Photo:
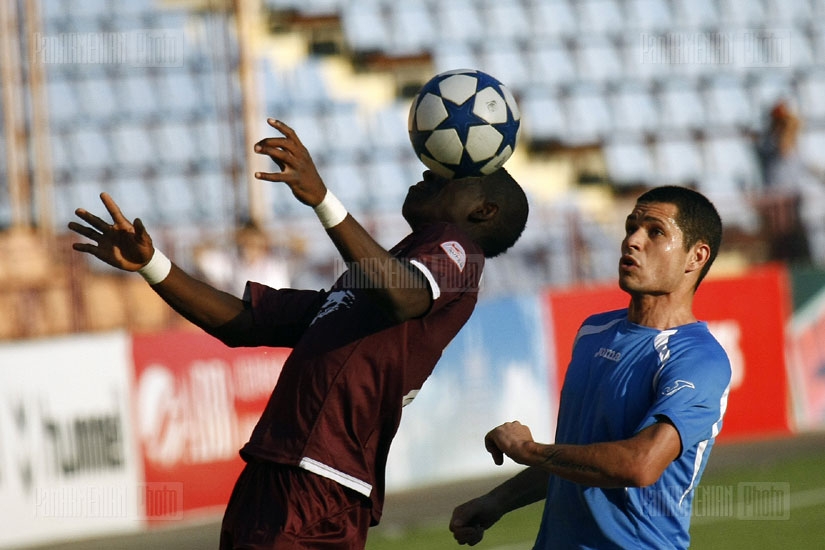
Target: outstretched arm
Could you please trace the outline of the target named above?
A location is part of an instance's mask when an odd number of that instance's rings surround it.
[[[657,481],[665,469],[679,455],[681,443],[677,429],[665,418],[625,440],[584,445],[541,444],[534,441],[528,427],[516,422],[508,422],[490,431],[485,438],[485,445],[496,463],[502,465],[505,454],[516,462],[529,466],[526,470],[482,496],[458,506],[453,512],[450,529],[459,543],[473,545],[481,540],[485,531],[508,512],[537,501],[544,497],[550,475],[555,475],[579,484],[609,488],[614,487],[647,486]]]
[[[681,450],[681,442],[677,429],[664,418],[627,439],[583,445],[541,444],[534,441],[528,427],[516,422],[505,423],[489,432],[485,438],[485,445],[497,464],[502,464],[505,455],[518,463],[543,469],[550,473],[579,484],[605,488],[628,487],[642,487],[655,483],[670,463],[677,458]]]
[[[423,315],[429,309],[431,297],[424,276],[416,269],[394,257],[373,239],[361,225],[343,210],[344,219],[326,228],[329,236],[350,268],[359,270],[360,279],[393,317],[400,321]],[[316,209],[324,200],[328,191],[318,172],[309,153],[296,134],[294,130],[282,122],[268,118],[268,123],[284,135],[262,140],[256,144],[255,151],[272,158],[282,171],[274,173],[255,173],[256,178],[268,181],[285,183],[299,201]]]
[[[251,315],[241,300],[192,277],[173,264],[166,278],[151,286],[169,305],[191,322],[230,345],[242,345],[244,336],[251,325]],[[112,220],[108,222],[82,208],[76,210],[76,215],[88,225],[70,222],[68,228],[92,241],[92,243],[73,243],[73,249],[89,254],[114,267],[127,271],[137,271],[148,264],[155,252],[152,240],[140,218],[130,222],[122,213],[115,201],[108,194],[102,193],[101,199]]]
[[[530,467],[495,488],[486,494],[462,504],[454,509],[449,527],[454,537],[459,544],[475,545],[482,540],[484,532],[499,520],[505,514],[522,507],[540,501],[545,497],[550,473],[540,468]]]

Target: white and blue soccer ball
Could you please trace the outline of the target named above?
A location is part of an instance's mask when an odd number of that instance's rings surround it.
[[[438,74],[426,83],[412,102],[408,122],[408,129],[413,149],[420,160],[432,171],[447,178],[477,177],[490,174],[500,168],[513,155],[520,127],[520,112],[512,92],[497,79],[487,73],[470,69],[459,69]]]

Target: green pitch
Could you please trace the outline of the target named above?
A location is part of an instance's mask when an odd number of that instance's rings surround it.
[[[715,549],[790,548],[801,550],[822,548],[825,543],[825,470],[825,454],[816,452],[779,463],[758,467],[748,466],[747,461],[741,467],[721,473],[707,472],[697,492],[694,507],[695,514],[691,531],[693,549]],[[537,504],[509,514],[485,534],[484,540],[473,548],[492,550],[530,550],[540,521],[542,507]],[[457,550],[461,547],[454,542],[447,528],[448,517],[441,522],[409,531],[390,533],[375,528],[370,535],[366,550]]]

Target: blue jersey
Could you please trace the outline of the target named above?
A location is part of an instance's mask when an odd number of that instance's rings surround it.
[[[658,481],[649,487],[605,489],[580,485],[551,475],[542,522],[535,546],[536,550],[563,548],[685,548],[690,544],[688,531],[694,490],[704,470],[715,436],[719,433],[726,405],[731,373],[727,355],[702,321],[667,330],[660,330],[631,323],[627,318],[627,309],[590,316],[578,332],[562,390],[557,424],[556,443],[586,444],[627,439],[662,418],[668,418],[678,431],[682,446],[681,454],[666,469]]]

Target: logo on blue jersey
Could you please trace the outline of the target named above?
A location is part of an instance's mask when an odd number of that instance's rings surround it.
[[[680,390],[686,388],[695,389],[695,385],[691,382],[683,380],[676,380],[672,386],[665,387],[662,395],[669,396],[674,394]]]
[[[610,349],[601,347],[596,353],[594,357],[601,357],[607,359],[611,361],[618,362],[621,358],[621,353],[617,351]]]

